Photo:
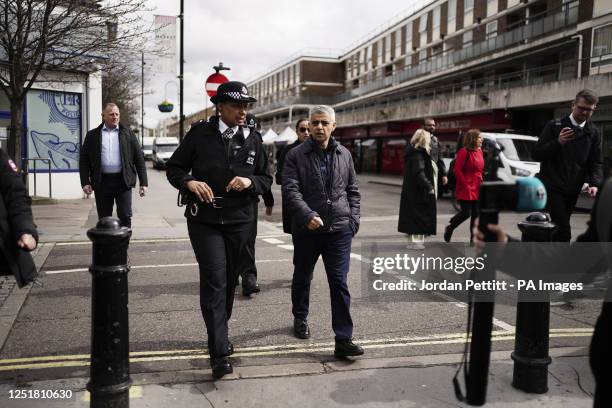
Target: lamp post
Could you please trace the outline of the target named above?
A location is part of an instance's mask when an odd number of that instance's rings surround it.
[[[184,57],[184,0],[180,0],[180,12],[179,16],[180,24],[180,46],[179,83],[179,104],[180,106],[179,111],[179,141],[182,141],[183,137],[184,129],[184,92],[183,79]]]
[[[144,149],[144,68],[145,64],[144,57],[144,51],[141,51],[141,145]]]

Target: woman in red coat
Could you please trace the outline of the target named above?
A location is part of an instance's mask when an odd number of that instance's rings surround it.
[[[483,176],[484,160],[481,148],[483,140],[479,130],[473,129],[468,131],[464,137],[464,146],[457,153],[454,166],[454,172],[456,179],[456,187],[455,196],[459,203],[461,208],[460,212],[451,218],[449,224],[445,227],[444,240],[448,243],[451,239],[454,229],[471,216],[470,229],[470,242],[472,242],[472,232],[478,211],[479,187],[483,180]]]

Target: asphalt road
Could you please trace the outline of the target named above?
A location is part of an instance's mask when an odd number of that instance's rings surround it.
[[[208,367],[205,329],[199,306],[199,286],[197,266],[184,226],[183,210],[176,207],[176,192],[166,183],[164,173],[150,169],[150,194],[144,199],[134,198],[134,226],[136,239],[130,244],[129,303],[131,373],[181,370]],[[367,358],[446,354],[463,352],[467,313],[466,304],[448,300],[436,293],[420,293],[408,298],[400,296],[373,296],[367,287],[369,268],[360,249],[373,244],[405,244],[405,237],[396,230],[400,188],[392,185],[372,183],[368,177],[361,178],[362,206],[362,226],[354,241],[349,279],[356,341],[365,346]],[[0,382],[16,382],[88,376],[91,327],[91,278],[87,269],[91,262],[91,245],[88,241],[55,242],[42,268],[42,287],[34,287],[26,299],[0,352]],[[279,204],[271,217],[264,216],[262,203],[257,244],[257,263],[261,293],[244,298],[238,289],[230,328],[230,339],[236,347],[235,364],[243,366],[333,360],[333,338],[328,287],[321,260],[317,265],[312,285],[310,318],[312,337],[308,341],[293,338],[290,293],[292,266],[291,237],[281,232]],[[570,346],[588,347],[593,325],[600,309],[600,302],[585,300],[575,304],[573,309],[552,308],[551,317],[551,347]],[[516,307],[503,303],[496,306],[493,345],[495,350],[513,350]],[[453,211],[448,200],[440,200],[438,208],[440,232]],[[513,214],[502,214],[502,223],[517,235],[516,222],[524,216]],[[454,240],[465,243],[469,238],[467,221],[455,234]],[[587,217],[578,214],[573,220],[578,230]],[[146,223],[147,236],[138,235],[139,222]],[[96,221],[93,208],[85,224],[91,225]],[[280,192],[276,185],[274,193],[280,205]],[[167,229],[177,231],[169,238]],[[441,241],[441,235],[429,239]]]

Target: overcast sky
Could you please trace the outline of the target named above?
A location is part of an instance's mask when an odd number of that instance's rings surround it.
[[[207,76],[214,72],[212,67],[221,61],[232,70],[223,72],[230,80],[249,81],[266,72],[268,68],[306,48],[319,48],[342,51],[355,42],[362,39],[373,30],[417,4],[427,3],[427,0],[388,0],[377,2],[370,0],[253,0],[207,1],[185,0],[185,84],[185,115],[204,109],[205,100],[204,83]],[[161,114],[156,107],[164,98],[165,83],[175,78],[149,72],[146,76],[145,93],[153,92],[145,96],[145,126],[155,127],[159,120],[178,114],[178,106],[171,114]],[[179,15],[179,0],[149,0],[150,7],[155,9],[151,14],[169,15]],[[167,98],[178,105],[177,88],[173,85],[167,85]]]

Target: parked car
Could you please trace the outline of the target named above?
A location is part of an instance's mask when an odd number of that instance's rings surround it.
[[[142,141],[142,149],[144,156],[145,160],[151,160],[152,158],[153,145],[155,138],[151,137],[144,137]]]
[[[531,177],[536,175],[539,171],[540,167],[540,163],[534,160],[531,153],[538,139],[537,137],[524,135],[500,133],[490,133],[486,132],[482,133],[483,139],[483,151],[491,147],[495,147],[499,153],[498,155],[499,159],[497,173],[497,178],[503,181],[511,182],[516,180],[519,177]]]
[[[152,155],[153,167],[156,169],[165,169],[166,163],[178,146],[179,144],[178,139],[169,137],[159,137],[154,140],[152,151]]]

